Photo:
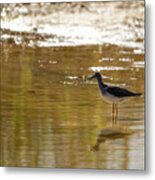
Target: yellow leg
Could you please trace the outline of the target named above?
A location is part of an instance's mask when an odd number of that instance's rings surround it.
[[[113,103],[112,106],[112,125],[114,122],[114,108],[115,108]]]
[[[118,117],[118,107],[116,103],[115,105],[115,125],[117,123]]]
[[[118,108],[116,104],[116,116],[118,120]]]
[[[117,123],[118,115],[118,109],[117,104],[114,104],[114,118],[115,116],[114,120],[115,124]]]
[[[114,104],[112,104],[112,113],[114,116]]]
[[[116,124],[116,104],[114,104],[114,124]]]

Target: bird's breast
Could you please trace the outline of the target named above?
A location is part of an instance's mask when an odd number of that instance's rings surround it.
[[[120,98],[113,95],[107,92],[102,92],[102,96],[105,101],[109,103],[119,103],[123,101],[124,99],[125,98]]]

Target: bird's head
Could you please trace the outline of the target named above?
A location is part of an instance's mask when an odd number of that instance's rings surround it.
[[[86,79],[90,80],[94,78],[98,79],[99,80],[103,79],[101,78],[101,74],[98,72],[95,73],[95,74],[88,76],[88,78]]]

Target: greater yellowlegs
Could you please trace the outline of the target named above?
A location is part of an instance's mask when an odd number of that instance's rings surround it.
[[[95,73],[95,74],[88,77],[89,80],[95,78],[97,79],[99,88],[102,96],[104,97],[105,101],[113,103],[112,104],[112,111],[113,119],[116,115],[116,119],[118,116],[118,112],[117,103],[118,103],[122,102],[130,97],[140,96],[142,94],[140,93],[135,93],[119,87],[113,86],[109,86],[103,83],[102,78],[100,73]]]

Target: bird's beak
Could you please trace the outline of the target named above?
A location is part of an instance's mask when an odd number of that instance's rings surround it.
[[[95,76],[94,74],[92,75],[87,76],[87,80],[90,80],[96,77]]]

